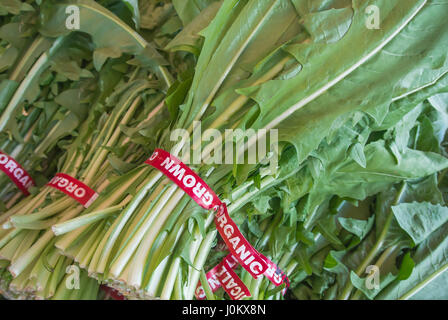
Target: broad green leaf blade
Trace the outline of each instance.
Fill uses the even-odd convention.
[[[225,1],[210,25],[202,33],[205,38],[204,44],[198,62],[195,75],[187,104],[186,110],[179,121],[180,125],[186,127],[195,119],[199,119],[211,104],[213,99],[220,89],[229,87],[237,81],[249,76],[248,72],[261,60],[266,57],[286,41],[282,36],[288,28],[291,22],[298,18],[289,1],[255,1],[251,0],[246,2]]]
[[[362,292],[371,300],[375,298],[383,289],[393,281],[397,277],[389,273],[384,277],[379,278],[379,282],[376,287],[373,279],[363,278],[358,277],[353,271],[350,274],[350,278],[354,286]]]
[[[448,245],[447,226],[446,224],[435,232],[427,239],[418,246],[416,251],[412,256],[415,266],[409,278],[405,280],[396,280],[375,298],[380,299],[448,299],[446,287],[447,283],[448,259]]]
[[[439,205],[435,205],[425,202],[422,203],[414,202],[412,203],[402,203],[392,207],[392,210],[401,228],[403,228],[413,240],[415,244],[419,244],[429,236],[433,232],[445,223],[448,219],[448,207],[443,207]]]
[[[272,81],[261,86],[259,90],[253,89],[245,92],[259,103],[262,111],[261,115],[253,126],[257,128],[279,128],[279,139],[294,142],[298,151],[299,159],[304,159],[318,144],[328,132],[336,118],[341,115],[363,105],[367,110],[367,105],[382,105],[386,108],[392,99],[391,91],[377,89],[374,93],[361,90],[368,82],[379,86],[386,85],[390,79],[386,81],[382,78],[382,85],[371,70],[387,68],[390,70],[395,66],[397,73],[391,74],[391,78],[400,79],[403,66],[398,66],[396,59],[381,55],[374,58],[404,30],[413,19],[418,20],[418,15],[427,1],[385,1],[374,3],[379,6],[382,13],[382,25],[380,33],[369,29],[366,33],[365,20],[365,8],[372,3],[368,1],[354,1],[354,15],[352,24],[348,32],[341,40],[329,45],[316,44],[316,50],[304,61],[298,60],[306,65],[297,77],[284,81]],[[380,112],[378,120],[385,116],[386,112]],[[346,100],[348,95],[353,99],[351,103]],[[299,49],[299,53],[303,53],[307,48]],[[440,29],[441,16],[437,21]],[[422,38],[413,38],[418,43]],[[340,52],[346,53],[341,56]]]
[[[169,42],[165,49],[172,51],[185,51],[190,52],[196,55],[199,55],[202,44],[202,38],[199,34],[199,32],[209,25],[212,19],[214,18],[222,3],[220,2],[214,2],[206,8],[180,31],[173,40]]]
[[[195,18],[201,15],[203,10],[210,5],[217,1],[215,0],[199,0],[191,1],[177,0],[173,0],[173,5],[183,24],[186,26]]]
[[[130,27],[111,12],[102,6],[91,0],[73,0],[71,1],[46,1],[41,10],[42,24],[40,32],[47,36],[52,37],[61,35],[65,35],[73,31],[78,31],[85,32],[91,35],[96,48],[101,50],[103,55],[110,51],[110,57],[116,57],[118,51],[135,55],[136,59],[147,65],[151,65],[157,72],[157,68],[166,63],[163,58],[152,45],[147,42],[142,36]],[[79,13],[79,29],[71,30],[67,28],[66,23],[70,13],[75,14],[70,10],[66,9],[71,6],[78,7]]]
[[[354,234],[361,240],[366,236],[373,226],[374,221],[374,217],[373,215],[367,220],[362,220],[350,218],[346,218],[340,217],[338,219],[343,228],[350,232]]]

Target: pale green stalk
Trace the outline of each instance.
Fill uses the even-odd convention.
[[[385,240],[390,226],[393,220],[394,216],[391,212],[387,217],[383,228],[372,249],[371,249],[355,271],[358,276],[360,277],[370,263],[380,252],[383,244]],[[347,300],[350,296],[353,288],[352,282],[348,280],[342,292],[337,299],[343,300]],[[403,183],[394,201],[394,205],[395,204],[399,203],[402,196],[404,192],[406,184]]]
[[[204,269],[202,269],[200,275],[200,279],[202,287],[204,290],[207,300],[216,300],[214,295],[207,280],[207,278]]]
[[[53,231],[56,236],[61,235],[74,230],[82,226],[88,225],[95,222],[110,216],[113,214],[118,212],[122,210],[122,205],[117,205],[111,207],[93,212],[89,214],[83,215],[68,221],[51,226]]]
[[[10,217],[11,224],[16,227],[21,224],[25,224],[30,223],[50,217],[58,213],[76,203],[75,200],[69,197],[61,197],[61,198],[39,211],[35,213],[24,215],[14,216]]]
[[[164,191],[164,194],[158,199],[157,203],[154,208],[140,227],[129,243],[127,244],[125,248],[120,255],[120,259],[119,257],[112,266],[109,272],[113,277],[118,277],[125,265],[129,260],[132,255],[137,248],[145,234],[148,229],[156,219],[160,212],[168,201],[170,195],[174,193],[177,187],[176,185],[172,185],[171,187]]]
[[[15,260],[28,250],[38,237],[41,231],[37,230],[33,230],[35,231],[27,231],[23,233],[27,235],[22,240],[22,241],[19,247],[18,247],[11,260]]]
[[[108,261],[114,244],[124,226],[140,202],[141,202],[148,192],[162,175],[163,174],[159,172],[155,172],[150,176],[149,180],[144,187],[140,189],[138,193],[128,205],[119,218],[115,221],[113,225],[110,229],[110,235],[103,241],[105,241],[101,250],[101,255],[100,264],[98,268],[99,272],[103,273],[106,266],[107,261]]]
[[[172,292],[174,288],[175,281],[177,277],[177,270],[178,270],[180,266],[181,258],[179,257],[175,257],[171,263],[169,269],[168,273],[168,277],[164,279],[164,284],[160,297],[163,300],[169,300],[172,294]]]
[[[26,231],[22,231],[24,232],[21,232],[17,235],[3,247],[0,251],[0,259],[11,260],[25,238],[28,234]]]
[[[97,152],[94,157],[89,164],[88,168],[86,170],[87,174],[82,176],[81,179],[84,183],[88,185],[92,183],[93,174],[94,175],[97,173],[98,169],[103,163],[106,157],[110,152],[107,148],[102,148],[101,151]],[[131,119],[136,109],[141,102],[141,96],[138,96],[132,103],[123,117],[119,125],[126,125]],[[122,133],[121,127],[114,124],[113,128],[116,128],[111,137],[108,141],[105,147],[112,147],[116,142]],[[123,105],[127,107],[127,103]]]
[[[172,188],[174,193],[175,189],[176,191],[172,197],[169,192],[167,196],[171,198],[167,203],[163,205],[163,208],[157,216],[155,220],[151,223],[150,227],[146,232],[136,252],[135,257],[132,262],[132,266],[130,273],[131,278],[128,278],[128,284],[140,288],[142,283],[144,270],[145,262],[148,256],[150,250],[160,230],[172,211],[183,196],[184,194],[183,190],[182,190],[173,184]]]
[[[194,262],[195,268],[191,270],[191,274],[190,274],[188,283],[190,284],[186,289],[185,299],[190,300],[193,298],[197,283],[198,283],[200,270],[202,269],[204,265],[212,244],[218,230],[211,230],[207,235],[202,244],[200,248],[197,256]]]
[[[21,274],[30,263],[42,252],[48,243],[54,236],[51,230],[47,230],[38,240],[35,244],[16,260],[13,260],[11,264],[8,269],[13,276],[16,277]]]
[[[19,105],[23,98],[25,93],[29,88],[32,83],[40,74],[44,68],[46,68],[50,58],[54,53],[61,45],[63,41],[64,37],[60,37],[54,41],[53,45],[48,51],[42,54],[29,71],[26,76],[22,81],[11,99],[8,105],[2,113],[0,117],[0,132],[5,130],[10,118],[12,118],[16,109]]]

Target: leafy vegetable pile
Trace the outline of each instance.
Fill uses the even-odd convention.
[[[234,269],[252,295],[243,299],[376,299],[446,298],[448,258],[448,232],[446,131],[448,127],[448,32],[444,22],[448,12],[447,0],[315,0],[131,1],[119,0],[36,1],[0,0],[0,111],[0,150],[17,160],[37,182],[26,198],[5,174],[1,174],[0,289],[7,298],[72,299],[104,298],[98,287],[105,284],[131,299],[194,299],[199,281],[208,299],[229,299],[222,288],[212,293],[204,275],[227,255],[213,221],[215,212],[204,210],[160,171],[143,163],[155,148],[164,149],[188,163],[190,153],[199,161],[189,165],[228,206],[229,214],[252,245],[288,275],[290,289],[283,295],[284,284],[276,287],[265,276],[255,279],[241,267]],[[277,132],[278,146],[267,140],[267,158],[258,154],[255,163],[233,161],[230,165],[212,161],[230,154],[223,138],[231,129],[256,130],[262,134],[234,138],[232,151],[248,151],[273,132]],[[88,209],[59,191],[45,185],[56,173],[65,173],[84,183],[100,194]],[[81,23],[79,30],[66,29],[67,7],[77,6]],[[70,289],[66,284],[70,267],[80,268],[80,290]],[[369,28],[367,22],[372,5],[378,10],[380,28]],[[172,133],[182,128],[183,135],[173,142]],[[206,129],[219,130],[221,136],[211,136]],[[203,130],[197,135],[197,123]]]

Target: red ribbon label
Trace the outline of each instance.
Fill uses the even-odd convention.
[[[275,286],[279,286],[285,283],[286,285],[282,291],[283,296],[289,287],[289,280],[285,273],[273,262],[269,258],[265,257],[264,258],[268,266],[268,268],[264,274]],[[208,280],[209,285],[213,292],[217,291],[221,286],[221,284],[217,278],[216,274],[220,265],[220,263],[206,274],[207,282]],[[232,254],[228,254],[224,259],[231,268],[234,269],[237,267],[237,260]],[[196,291],[196,297],[198,300],[202,300],[206,298],[204,290],[201,283],[199,281]],[[224,244],[217,250],[221,251],[228,250],[227,246]]]
[[[116,290],[112,288],[105,285],[101,285],[100,288],[114,300],[125,300],[125,297],[120,293]]]
[[[66,174],[61,173],[57,173],[55,177],[51,179],[47,185],[63,192],[67,195],[71,197],[81,204],[86,208],[87,208],[95,201],[98,196],[98,194],[88,186],[74,178]]]
[[[25,195],[29,195],[29,188],[35,185],[34,181],[31,177],[23,168],[17,161],[8,155],[0,151],[0,170],[4,172],[11,180]]]
[[[280,286],[285,282],[286,286],[282,291],[283,295],[285,294],[287,289],[289,286],[289,280],[287,276],[276,264],[266,257],[264,257],[265,260],[268,266],[268,269],[266,270],[264,274],[275,286]]]
[[[237,267],[238,263],[235,257],[230,254],[225,257],[221,263],[216,266],[206,274],[207,281],[209,284],[213,292],[217,290],[222,286],[226,293],[230,296],[232,300],[239,300],[245,297],[251,297],[249,290],[238,276],[233,270]],[[200,282],[199,281],[196,291],[196,297],[198,300],[202,300],[206,298],[204,290]]]
[[[208,186],[196,173],[174,156],[162,149],[156,149],[149,159],[144,162],[154,167],[163,173],[189,195],[198,204],[203,208],[207,210],[216,210],[221,204],[221,202],[217,196]]]
[[[151,157],[145,163],[151,165],[165,174],[168,178],[174,182],[204,209],[217,211],[215,218],[216,227],[229,248],[230,252],[234,255],[242,266],[256,279],[260,276],[267,270],[267,265],[257,252],[244,237],[239,230],[237,226],[228,214],[227,208],[225,204],[221,202],[217,196],[203,180],[192,170],[178,159],[162,149],[156,149]]]
[[[218,279],[217,274],[220,267],[221,263],[220,263],[212,269],[206,274],[207,281],[212,291],[212,292],[216,292],[221,286],[221,282]],[[229,254],[222,260],[227,262],[227,264],[230,268],[234,269],[238,266],[238,262],[235,257],[234,257],[230,254]],[[205,292],[202,285],[200,281],[199,280],[195,293],[195,295],[198,300],[202,300],[206,298]]]
[[[240,263],[255,279],[262,275],[267,269],[267,265],[263,258],[259,254],[242,235],[234,221],[230,217],[227,210],[227,207],[224,205],[219,207],[217,214],[215,216],[215,223],[217,229],[226,243],[229,250],[237,259]]]
[[[216,274],[217,279],[221,284],[226,293],[230,296],[232,300],[239,300],[245,297],[251,297],[250,292],[242,281],[227,263],[225,258],[218,266],[218,270]]]
[[[284,273],[271,261],[256,250],[244,237],[233,220],[229,216],[226,204],[220,201],[218,197],[204,181],[191,169],[174,156],[162,149],[156,149],[151,156],[145,163],[150,165],[157,169],[175,183],[195,201],[198,205],[207,210],[212,210],[216,211],[215,220],[216,227],[221,236],[234,258],[256,279],[262,275],[266,275],[271,282],[278,286],[284,282],[288,285],[288,279]],[[234,282],[241,288],[243,284],[229,265],[227,257],[217,266],[210,271],[207,275],[207,279],[212,279],[211,287],[216,286],[216,280],[220,283],[226,291],[231,290]],[[233,290],[229,295],[239,299],[244,295],[251,294],[241,289],[241,291]],[[234,275],[237,279],[230,285],[226,285],[221,281],[234,279]],[[227,274],[229,274],[230,279],[227,279]],[[238,279],[241,284],[237,283]]]

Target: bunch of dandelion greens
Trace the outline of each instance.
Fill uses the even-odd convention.
[[[304,1],[286,1],[246,2],[224,1],[219,5],[213,3],[205,16],[199,15],[190,23],[207,27],[199,34],[204,37],[193,78],[179,83],[172,94],[170,111],[177,116],[170,129],[183,128],[192,134],[194,121],[201,121],[206,128],[224,129],[229,128],[278,129],[281,149],[280,156],[290,158],[291,162],[280,163],[277,174],[263,175],[259,165],[214,166],[206,163],[193,167],[222,198],[234,201],[229,207],[230,216],[251,197],[239,190],[252,185],[260,190],[273,187],[296,173],[325,139],[336,139],[339,126],[349,121],[358,122],[362,113],[379,126],[387,112],[394,104],[442,81],[447,67],[445,63],[435,70],[426,68],[431,62],[414,51],[407,50],[421,45],[442,58],[447,58],[441,48],[446,37],[424,37],[410,36],[415,26],[430,23],[432,27],[424,28],[429,35],[443,30],[442,21],[443,9],[429,1],[381,2],[384,21],[382,32],[365,33],[364,11],[367,4],[349,1],[338,1],[312,6]],[[107,218],[102,222],[110,225],[96,248],[88,271],[104,281],[108,281],[124,293],[132,296],[191,299],[209,251],[214,244],[216,232],[212,224],[213,213],[206,214],[158,171],[143,167],[140,172],[147,181],[118,217]],[[367,131],[363,131],[357,144],[353,139],[341,140],[342,145],[350,149],[357,161],[364,162]],[[156,146],[178,155],[186,144],[188,137],[173,147],[168,130]],[[444,168],[444,159],[428,157],[437,165],[417,173],[418,178]],[[223,141],[215,138],[205,149],[209,152],[221,146]],[[184,29],[186,42],[191,46],[191,33],[194,28],[187,25]],[[175,50],[184,48],[181,31],[175,39]],[[315,207],[305,226],[310,227],[318,211]],[[404,80],[417,72],[424,72],[412,83]],[[385,153],[380,143],[369,147]],[[189,84],[189,89],[184,100],[179,97]],[[246,149],[257,141],[253,137],[246,143]],[[267,38],[265,30],[279,29]],[[210,153],[204,152],[202,160],[206,160]],[[410,56],[416,64],[408,64]],[[67,237],[75,237],[75,233],[67,233]],[[348,54],[337,54],[343,50]]]

